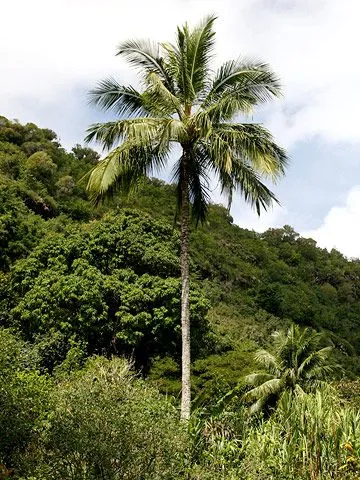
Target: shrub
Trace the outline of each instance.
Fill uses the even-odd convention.
[[[41,376],[27,366],[27,358],[25,345],[6,329],[0,329],[0,433],[0,463],[11,468],[18,465],[21,456],[34,439],[47,411],[47,400],[50,389],[50,382],[46,376]]]
[[[132,376],[127,363],[120,359],[107,360],[99,357],[90,360],[84,369],[58,385],[53,394],[52,401],[53,410],[50,427],[46,434],[44,463],[42,469],[42,478],[81,479],[112,479],[153,480],[181,478],[185,443],[184,431],[178,420],[178,414],[176,410],[166,398],[162,397],[145,382]]]

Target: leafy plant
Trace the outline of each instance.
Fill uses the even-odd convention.
[[[170,226],[135,212],[123,212],[117,216],[111,215],[82,228],[69,226],[66,233],[53,234],[36,248],[32,255],[15,266],[10,281],[12,307],[9,313],[9,324],[20,328],[28,340],[41,344],[45,340],[46,348],[41,348],[50,371],[65,359],[70,340],[81,341],[87,354],[99,353],[123,355],[133,358],[136,366],[145,376],[148,372],[153,358],[170,354],[177,362],[180,356],[179,313],[180,282],[177,277],[179,269],[177,260],[178,236]],[[190,297],[190,306],[193,317],[193,356],[200,356],[207,351],[210,329],[206,316],[210,304],[198,288],[194,288]]]
[[[253,413],[273,408],[281,398],[285,391],[300,395],[319,386],[333,374],[335,369],[335,363],[331,356],[333,347],[320,345],[324,342],[324,335],[307,328],[302,329],[296,325],[292,325],[287,331],[276,331],[273,335],[275,344],[273,353],[263,349],[257,351],[254,357],[259,366],[264,369],[264,373],[254,373],[247,376],[245,381],[254,387],[245,394],[243,398],[247,401],[255,400],[251,407]]]
[[[39,466],[43,472],[44,478],[53,478],[59,476],[64,479],[80,480],[101,479],[119,479],[130,478],[134,480],[181,478],[184,466],[183,459],[186,446],[186,433],[178,420],[176,410],[169,400],[161,396],[144,381],[136,378],[130,371],[128,364],[121,359],[106,360],[102,358],[93,358],[87,364],[85,369],[59,383],[51,398],[52,412],[49,428],[45,433],[44,446],[44,463],[47,467]]]
[[[344,465],[352,452],[343,448],[345,444],[354,445],[358,444],[360,431],[360,418],[359,413],[355,408],[341,406],[338,398],[333,390],[328,387],[313,394],[306,394],[295,397],[288,392],[284,394],[279,404],[279,408],[270,419],[262,421],[260,425],[249,430],[243,444],[244,459],[242,465],[242,475],[250,480],[271,478],[305,480],[327,480],[344,478]]]
[[[0,432],[0,469],[8,470],[21,463],[22,456],[37,434],[48,411],[48,404],[47,399],[51,389],[51,384],[48,378],[40,375],[31,364],[26,345],[8,330],[0,328]]]

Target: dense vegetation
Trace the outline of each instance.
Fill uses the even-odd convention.
[[[236,226],[223,206],[211,205],[207,223],[191,230],[191,301],[193,337],[194,417],[188,430],[177,422],[180,381],[179,306],[180,279],[178,223],[174,220],[175,188],[158,180],[144,180],[135,194],[95,208],[88,202],[81,179],[99,157],[93,150],[77,146],[69,153],[60,146],[54,133],[31,124],[24,125],[0,118],[0,456],[0,478],[104,478],[163,479],[178,478],[209,479],[225,478],[270,479],[355,479],[359,474],[360,421],[358,412],[360,333],[360,261],[346,259],[338,252],[319,249],[313,240],[301,238],[289,226],[259,234]],[[332,345],[341,370],[327,379],[340,387],[324,386],[311,393],[296,396],[286,389],[275,410],[264,416],[250,416],[244,397],[247,387],[243,377],[259,370],[253,354],[260,348],[277,353],[271,334],[276,330],[286,329],[293,324],[310,327],[322,333],[319,349]],[[121,356],[131,361],[132,374]]]

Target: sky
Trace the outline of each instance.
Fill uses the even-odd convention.
[[[339,250],[348,257],[360,257],[360,125],[358,120],[360,109],[360,64],[358,60],[360,0],[134,0],[120,0],[0,0],[0,114],[23,123],[31,122],[56,131],[63,145],[69,150],[75,143],[82,143],[89,124],[103,120],[105,116],[87,103],[87,93],[101,79],[113,75],[121,84],[136,83],[136,74],[115,55],[117,44],[129,38],[150,38],[157,41],[173,40],[176,27],[187,21],[193,25],[210,13],[217,14],[216,66],[225,60],[242,56],[259,58],[268,62],[281,78],[284,94],[282,99],[274,101],[254,114],[254,121],[261,121],[273,134],[277,142],[286,148],[290,157],[290,164],[285,177],[272,188],[282,203],[259,217],[238,198],[234,199],[232,213],[235,223],[259,231],[288,224],[303,236],[314,238],[320,247]],[[212,198],[217,202],[222,201],[215,184]],[[159,175],[168,180],[168,171]]]

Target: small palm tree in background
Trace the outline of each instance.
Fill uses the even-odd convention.
[[[181,273],[182,285],[181,308],[182,343],[182,392],[181,415],[184,420],[190,417],[190,329],[189,306],[189,227],[191,216],[198,222],[205,220],[209,201],[209,180],[217,178],[223,192],[231,194],[236,189],[259,212],[272,204],[276,196],[263,184],[262,177],[275,179],[283,174],[286,163],[286,153],[275,144],[270,133],[261,124],[239,123],[239,115],[249,115],[255,106],[279,95],[280,88],[278,79],[265,63],[251,60],[231,60],[226,62],[214,73],[210,67],[213,56],[215,33],[213,29],[215,18],[211,16],[191,30],[187,25],[177,29],[176,43],[154,43],[149,41],[129,40],[120,45],[117,52],[139,71],[142,89],[122,85],[113,79],[103,80],[91,94],[92,103],[105,110],[111,110],[119,116],[118,120],[90,126],[87,139],[99,141],[110,153],[92,170],[88,184],[88,191],[95,200],[118,191],[127,192],[138,184],[139,179],[163,167],[171,159],[174,145],[179,145],[181,152],[174,165],[174,180],[177,186],[177,208],[181,222]]]
[[[242,397],[247,401],[252,401],[251,412],[268,411],[275,407],[284,393],[289,392],[301,394],[319,387],[333,374],[338,367],[334,362],[332,355],[333,351],[333,346],[324,346],[324,335],[307,328],[302,328],[294,324],[286,331],[274,331],[274,354],[264,350],[258,350],[255,354],[255,360],[264,372],[251,374],[244,378],[246,383],[254,387]]]

